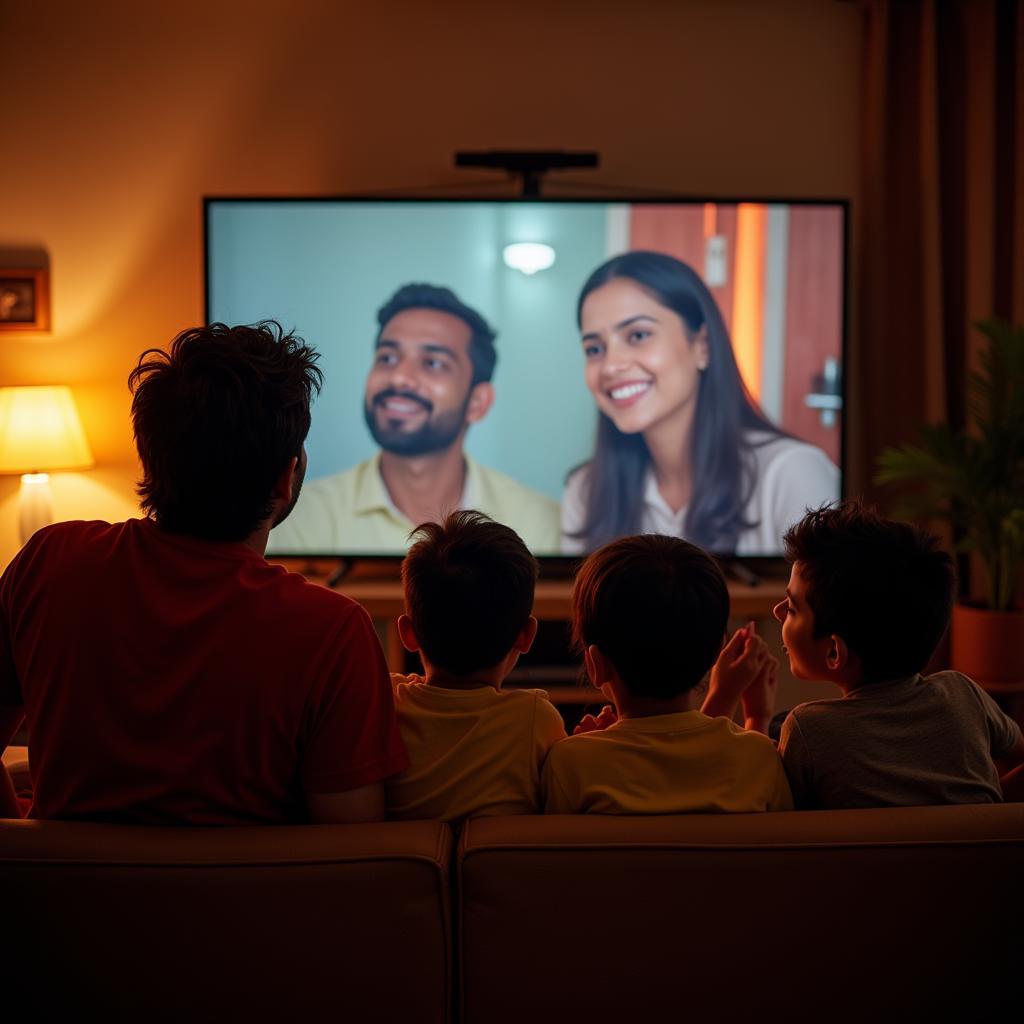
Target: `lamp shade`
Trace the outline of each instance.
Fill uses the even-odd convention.
[[[65,386],[0,387],[0,473],[16,474],[90,468],[93,464],[93,459],[70,388]]]

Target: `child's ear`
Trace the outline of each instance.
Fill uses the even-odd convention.
[[[844,639],[833,633],[829,638],[828,647],[826,653],[826,665],[833,672],[845,670],[850,663],[850,652]]]
[[[604,653],[595,645],[589,645],[584,652],[584,660],[588,676],[593,687],[599,691],[619,709],[620,701],[615,685],[618,678],[613,665]]]
[[[411,652],[416,652],[420,650],[420,644],[413,628],[412,622],[408,615],[402,613],[397,620],[397,626],[399,637],[404,648]]]
[[[596,689],[600,689],[603,684],[609,681],[612,667],[609,661],[597,645],[590,645],[585,648],[584,655],[584,660],[588,676],[592,684]]]
[[[525,654],[530,650],[535,639],[538,629],[538,622],[535,617],[530,616],[517,636],[514,647],[520,653]]]

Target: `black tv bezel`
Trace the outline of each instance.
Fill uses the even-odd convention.
[[[848,391],[850,282],[850,199],[837,197],[723,196],[676,194],[633,196],[627,194],[562,197],[549,195],[536,197],[512,196],[484,197],[462,194],[428,196],[373,194],[344,195],[203,195],[203,315],[205,324],[210,322],[211,276],[210,245],[210,215],[213,204],[270,203],[312,205],[331,203],[443,204],[480,203],[509,205],[562,204],[584,205],[605,204],[650,205],[681,204],[823,206],[840,207],[842,216],[841,286],[841,334],[840,481],[840,498],[846,497],[848,446],[847,395]],[[396,552],[273,552],[268,555],[271,559],[339,562],[349,566],[364,562],[383,566],[399,564],[404,556]],[[760,575],[780,575],[785,564],[782,554],[774,555],[730,555],[716,556],[725,567],[739,566],[731,575],[746,583],[745,566],[752,568],[754,580]],[[543,577],[560,576],[580,561],[582,556],[532,552],[540,564]]]

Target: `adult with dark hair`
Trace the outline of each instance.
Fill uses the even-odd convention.
[[[785,599],[775,609],[792,673],[799,678],[835,683],[842,698],[817,700],[797,706],[782,724],[780,751],[798,808],[829,808],[999,802],[1002,798],[995,759],[1024,762],[1024,742],[1019,727],[969,678],[952,670],[920,675],[948,626],[955,588],[954,564],[935,537],[916,527],[886,519],[855,502],[811,511],[785,534],[785,551],[793,566]]]
[[[556,502],[505,475],[477,463],[463,449],[469,427],[485,418],[494,401],[495,333],[480,313],[465,304],[448,288],[416,283],[402,286],[379,310],[374,360],[366,382],[364,405],[365,422],[381,452],[354,467],[309,483],[293,516],[272,535],[274,550],[302,552],[354,551],[381,552],[403,550],[416,523],[442,520],[452,509],[477,508],[515,529],[532,550],[553,553],[559,548],[559,510]]]
[[[758,554],[781,552],[781,534],[810,507],[838,497],[838,469],[820,449],[792,438],[769,421],[751,397],[740,376],[725,324],[713,297],[696,271],[673,257],[656,252],[634,251],[612,258],[596,269],[583,286],[576,309],[585,360],[585,379],[599,410],[595,452],[589,462],[570,473],[562,503],[562,550],[568,553],[586,552],[618,536],[646,532],[679,536],[719,554]]]
[[[162,824],[224,825],[378,820],[384,813],[383,781],[408,763],[397,729],[385,660],[371,622],[358,604],[269,563],[263,558],[270,527],[288,515],[301,486],[312,396],[322,384],[315,351],[271,321],[248,327],[212,325],[179,333],[167,351],[148,350],[131,374],[133,427],[143,472],[139,492],[146,517],[117,524],[68,521],[35,533],[0,578],[0,742],[5,746],[25,715],[34,789],[31,816]]]

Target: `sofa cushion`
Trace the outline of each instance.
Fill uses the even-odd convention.
[[[753,1020],[772,1013],[793,1020],[978,1019],[1017,989],[1024,903],[1024,804],[649,818],[564,816],[479,819],[467,823],[458,850],[460,997],[464,1024],[582,1020],[595,1022],[668,1019]]]
[[[5,975],[30,997],[34,1016],[98,1011],[116,1019],[193,1020],[329,1019],[446,1021],[449,1010],[450,965],[449,888],[451,832],[434,821],[364,825],[204,829],[136,827],[77,823],[4,820],[0,824],[0,877],[6,914],[0,947]]]

